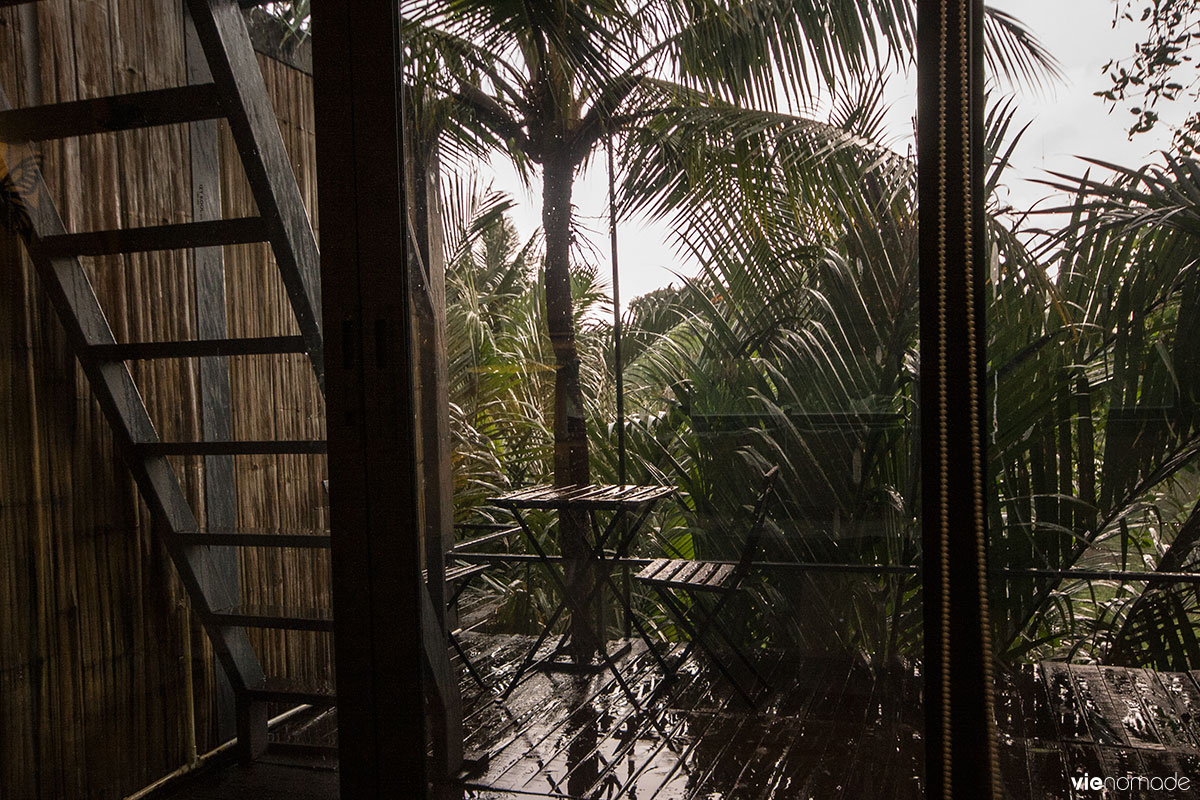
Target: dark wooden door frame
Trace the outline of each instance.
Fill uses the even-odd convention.
[[[313,0],[313,65],[327,388],[327,416],[341,787],[345,798],[424,797],[428,789],[422,660],[420,534],[417,496],[409,283],[405,278],[409,247],[405,237],[398,85],[398,8],[395,0]]]

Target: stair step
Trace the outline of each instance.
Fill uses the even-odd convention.
[[[314,705],[315,706],[329,706],[335,704],[335,695],[333,687],[312,685],[286,679],[268,677],[261,686],[247,688],[243,693],[250,700]]]
[[[328,609],[312,608],[292,608],[277,606],[243,604],[238,606],[213,611],[212,615],[220,624],[277,629],[315,631],[332,631],[333,627],[332,613]]]
[[[0,112],[0,139],[11,142],[42,141],[146,127],[186,123],[224,117],[215,85],[211,83],[194,85],[28,107]]]
[[[171,358],[192,358],[197,357],[300,353],[306,352],[302,336],[276,336],[202,340],[128,343],[108,345],[93,345],[88,350],[101,360],[116,361],[128,361]]]
[[[327,450],[326,440],[260,440],[262,441],[198,442],[151,442],[134,444],[135,448],[142,456],[198,455],[203,456],[236,455],[305,454],[324,454]]]
[[[84,256],[96,256],[253,243],[266,241],[268,237],[265,223],[261,217],[238,218],[57,235],[42,238],[39,245],[41,255],[51,259]]]
[[[331,536],[327,533],[292,534],[284,533],[214,532],[188,532],[174,534],[173,538],[182,544],[190,546],[277,547],[312,548],[329,548],[331,544]]]

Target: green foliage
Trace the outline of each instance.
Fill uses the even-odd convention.
[[[305,40],[311,33],[311,0],[276,0],[264,4],[262,8],[266,13],[279,19],[287,29],[288,36],[299,42]]]
[[[1195,377],[1200,366],[1197,321],[1200,317],[1200,280],[1196,258],[1200,171],[1193,161],[1166,156],[1166,167],[1134,170],[1103,164],[1113,175],[1105,180],[1060,177],[1054,186],[1074,192],[1070,223],[1036,249],[1024,250],[1011,237],[994,286],[989,345],[995,414],[992,450],[994,488],[992,555],[994,565],[1017,569],[1171,570],[1190,560],[1193,541],[1177,539],[1187,508],[1196,498],[1195,467],[1200,450]],[[1146,660],[1151,665],[1168,646],[1180,654],[1189,626],[1178,626],[1184,607],[1175,601],[1191,596],[1175,587],[1170,602],[1144,584],[1013,577],[994,586],[993,608],[1004,609],[998,633],[1014,657],[1030,651],[1043,655]]]
[[[442,192],[447,255],[446,288],[448,362],[456,479],[455,494],[461,518],[486,498],[515,486],[547,481],[551,473],[553,439],[551,427],[555,361],[543,321],[540,238],[521,243],[505,214],[512,203],[502,195],[482,189],[475,181],[448,179]],[[602,392],[607,379],[603,365],[607,328],[596,320],[606,312],[607,296],[594,268],[577,269],[573,283],[581,352],[586,364],[585,383],[590,397]]]
[[[822,179],[805,184],[810,215],[799,217],[783,192],[772,202],[746,203],[761,187],[709,198],[710,225],[692,225],[683,245],[706,255],[699,276],[635,302],[628,316],[627,433],[632,481],[669,482],[682,489],[683,504],[666,508],[650,527],[661,533],[642,544],[644,555],[733,558],[741,545],[728,526],[756,494],[755,476],[769,463],[785,468],[765,560],[899,565],[919,563],[919,488],[916,463],[917,246],[913,172],[907,162],[865,144],[821,161]],[[1197,165],[1170,157],[1162,169],[1115,170],[1112,179],[1059,180],[1076,191],[1070,224],[1034,246],[1026,228],[992,219],[995,260],[988,298],[993,618],[1003,658],[1069,657],[1178,668],[1195,664],[1196,594],[1177,584],[1012,575],[1014,569],[1185,571],[1195,566],[1200,522],[1193,508],[1200,482],[1196,400],[1200,282],[1196,259]],[[461,501],[464,513],[496,490],[549,477],[546,343],[539,331],[533,242],[522,248],[505,222],[492,220],[450,272],[449,291],[454,366]],[[764,572],[744,631],[757,641],[825,652],[835,648],[876,662],[920,657],[920,579],[915,575]],[[602,310],[580,318],[597,481],[615,478],[610,343],[598,286],[579,284],[580,307]],[[552,593],[536,574],[515,571],[499,582],[512,623],[532,626],[552,608]],[[989,146],[1002,170],[1010,118],[1001,108],[989,117]],[[765,185],[789,185],[775,170],[792,168],[784,161],[748,172]],[[660,634],[676,635],[660,617]]]
[[[1200,101],[1200,65],[1195,58],[1200,42],[1200,0],[1155,0],[1151,2],[1118,0],[1117,20],[1132,23],[1137,13],[1137,23],[1147,27],[1145,39],[1135,45],[1133,56],[1108,61],[1103,68],[1112,85],[1096,94],[1113,104],[1128,103],[1135,120],[1128,131],[1131,136],[1153,130],[1160,122],[1160,102]],[[1172,127],[1175,148],[1183,155],[1192,154],[1200,144],[1200,113],[1185,109],[1185,119]]]
[[[730,131],[728,140],[711,137],[703,175],[707,190],[680,190],[680,243],[702,260],[702,272],[675,301],[680,321],[635,358],[627,369],[644,436],[663,448],[654,465],[687,491],[693,512],[686,521],[700,557],[735,558],[741,541],[725,530],[757,493],[757,477],[769,465],[781,465],[780,502],[763,559],[782,562],[915,563],[919,543],[911,433],[915,421],[916,275],[915,177],[910,163],[829,125],[815,139],[787,126],[777,130]],[[757,640],[818,652],[837,650],[879,660],[919,655],[918,581],[912,576],[846,575],[783,571],[763,574],[757,618],[752,617],[746,634]],[[662,160],[644,168],[692,180],[691,164]],[[754,148],[744,147],[750,137],[761,137]]]

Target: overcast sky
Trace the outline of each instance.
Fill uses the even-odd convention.
[[[1075,156],[1085,155],[1135,167],[1169,144],[1171,132],[1162,128],[1129,141],[1126,132],[1133,117],[1123,108],[1112,110],[1092,93],[1106,86],[1102,66],[1113,57],[1126,58],[1145,32],[1138,24],[1126,22],[1113,29],[1114,0],[995,0],[990,4],[1013,14],[1036,34],[1060,62],[1066,81],[1045,91],[1016,90],[1018,109],[1014,131],[1030,123],[1013,157],[1006,201],[1023,209],[1049,194],[1048,189],[1033,182],[1051,170],[1080,175],[1087,166]],[[622,306],[634,297],[677,280],[676,273],[690,274],[696,267],[679,259],[665,225],[628,220],[618,227]],[[607,207],[607,180],[601,158],[575,182],[575,204],[580,222],[593,232],[592,238],[605,275],[610,270]],[[889,127],[894,146],[903,151],[912,138],[911,121],[915,111],[915,75],[895,75],[888,83]],[[497,157],[493,161],[494,187],[512,193],[518,204],[513,220],[524,238],[532,234],[540,224],[540,197],[523,189],[508,163]],[[1012,87],[998,86],[999,94],[1013,93]]]

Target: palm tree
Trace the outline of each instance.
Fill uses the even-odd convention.
[[[540,277],[541,239],[539,233],[522,242],[507,214],[513,203],[506,195],[484,187],[476,174],[444,175],[440,191],[441,225],[445,250],[447,373],[456,519],[465,523],[512,524],[507,517],[487,517],[486,499],[508,488],[541,482],[552,473],[554,360],[545,328]],[[608,298],[596,269],[576,269],[571,278],[581,361],[581,378],[588,398],[604,398],[609,378],[605,356],[610,335]],[[520,567],[496,568],[481,578],[502,601],[491,622],[506,632],[537,633],[554,608],[553,585],[539,572]],[[543,535],[541,524],[533,525],[534,532]],[[599,412],[593,404],[588,413],[594,416]]]

